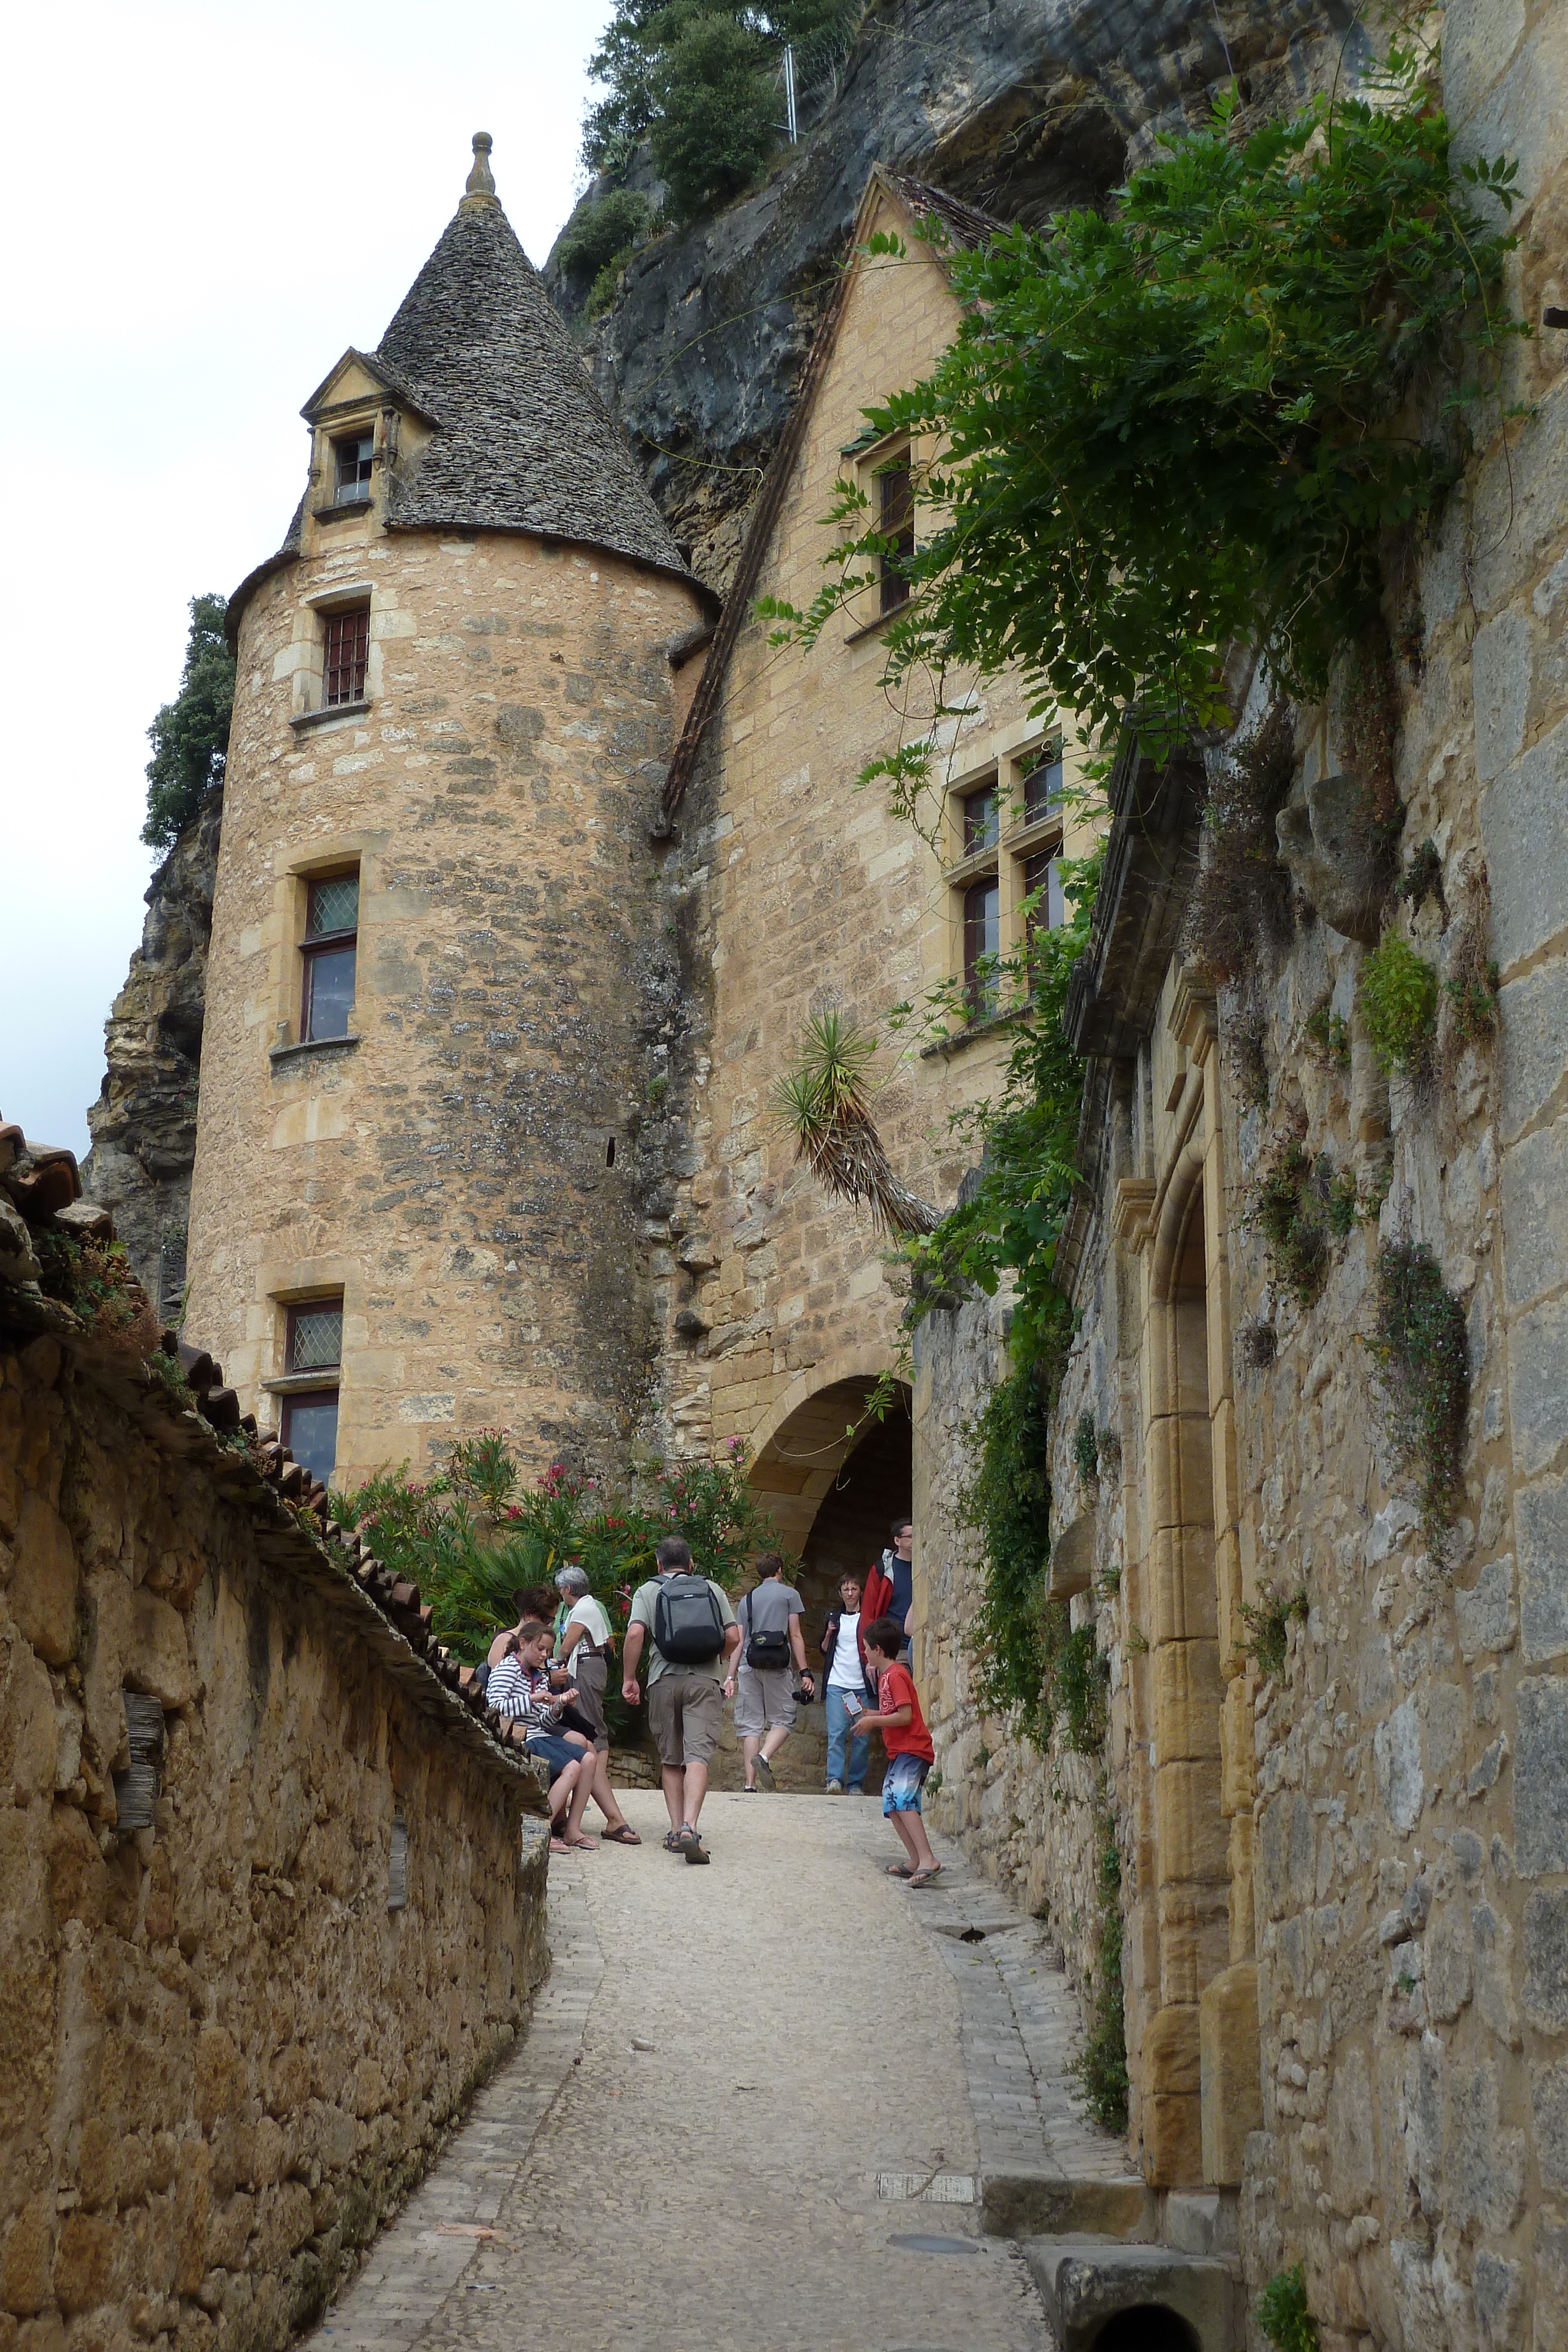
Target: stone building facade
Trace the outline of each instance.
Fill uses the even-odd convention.
[[[1212,989],[1183,919],[1202,858],[1205,772],[1228,747],[1116,775],[1107,877],[1069,1019],[1090,1067],[1080,1155],[1087,1187],[1061,1262],[1080,1327],[1054,1414],[1051,1590],[1094,1634],[1109,1681],[1103,1758],[1040,1757],[977,1710],[957,1626],[979,1594],[974,1538],[956,1518],[963,1424],[1000,1372],[1005,1311],[981,1302],[930,1319],[917,1354],[916,1496],[924,1509],[925,1657],[948,1818],[1000,1877],[1050,1902],[1075,1973],[1093,1974],[1095,1819],[1110,1815],[1118,1849],[1133,2151],[1170,2207],[1203,2197],[1219,2242],[1237,2245],[1252,2289],[1299,2260],[1325,2347],[1547,2347],[1568,2341],[1568,1563],[1562,1502],[1564,883],[1568,713],[1562,654],[1568,352],[1561,271],[1568,64],[1558,11],[1448,10],[1445,91],[1458,152],[1516,155],[1522,199],[1509,294],[1536,333],[1512,353],[1503,395],[1523,412],[1503,429],[1495,415],[1404,586],[1394,779],[1404,813],[1401,859],[1428,877],[1382,918],[1437,973],[1439,1005],[1431,1074],[1416,1085],[1379,1069],[1361,1018],[1356,983],[1378,926],[1357,921],[1326,817],[1359,750],[1338,704],[1295,714],[1293,792],[1279,835],[1298,887],[1294,940],[1236,985]],[[1453,1442],[1454,1524],[1439,1543],[1422,1533],[1419,1486],[1370,1346],[1389,1250],[1426,1247],[1464,1330],[1469,1405]],[[1294,1150],[1318,1187],[1323,1256],[1310,1282],[1294,1278],[1259,1216],[1261,1187]],[[1484,956],[1496,963],[1495,1016],[1463,1033],[1461,990]],[[1075,1443],[1083,1425],[1098,1444],[1099,1474],[1085,1483]],[[1270,690],[1256,678],[1240,733],[1264,717]]]
[[[253,1447],[226,1441],[109,1336],[39,1294],[25,1228],[4,1201],[7,1246],[20,1228],[24,1257],[0,1269],[0,2347],[46,2352],[139,2339],[162,2352],[276,2351],[324,2305],[436,2152],[472,2090],[512,2045],[544,1969],[544,1838],[521,1827],[544,1803],[529,1763],[465,1703],[289,1500],[299,1471],[268,1483]],[[80,1208],[75,1233],[102,1231],[102,1213]],[[0,1175],[13,1159],[16,1129],[0,1129]]]
[[[307,405],[312,477],[284,546],[232,600],[238,671],[214,907],[191,1223],[191,1329],[223,1357],[247,1406],[271,1400],[304,1458],[346,1483],[483,1425],[508,1424],[537,1467],[566,1450],[600,1463],[622,1454],[644,1402],[652,1314],[639,1253],[632,1143],[643,1098],[645,1047],[661,1017],[661,942],[645,842],[680,714],[683,656],[705,630],[712,599],[688,573],[496,199],[482,139],[467,194],[374,354],[349,352]]]

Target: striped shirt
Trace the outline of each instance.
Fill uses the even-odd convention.
[[[530,1733],[554,1730],[566,1702],[564,1695],[557,1696],[549,1691],[548,1673],[529,1674],[515,1654],[506,1657],[491,1674],[486,1691],[487,1703],[507,1717],[523,1720]]]

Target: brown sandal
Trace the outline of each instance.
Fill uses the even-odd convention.
[[[886,1875],[906,1881],[910,1880],[915,1874],[908,1864],[892,1864],[886,1866]]]
[[[601,1841],[626,1846],[639,1846],[643,1843],[628,1822],[623,1821],[618,1824],[605,1827],[600,1834]]]

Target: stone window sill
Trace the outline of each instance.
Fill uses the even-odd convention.
[[[333,722],[347,720],[363,720],[373,708],[371,700],[368,698],[358,702],[323,707],[319,709],[293,715],[288,721],[292,728],[301,731],[309,731]]]
[[[361,1033],[350,1033],[340,1038],[310,1040],[297,1044],[276,1045],[269,1048],[269,1059],[275,1070],[285,1069],[304,1060],[318,1056],[330,1056],[356,1049],[361,1042]]]
[[[334,1364],[264,1380],[258,1384],[264,1391],[277,1395],[319,1391],[340,1387],[340,1365]]]
[[[846,646],[856,645],[885,629],[910,610],[913,600],[906,597],[901,604],[886,613],[879,613],[872,619],[859,625],[848,633],[842,641]]]
[[[921,1048],[921,1058],[949,1057],[972,1044],[1019,1027],[1026,1017],[1027,1008],[1020,1007],[1009,1012],[1003,1012],[972,1023],[947,1037],[936,1040]]]
[[[345,501],[332,501],[320,504],[312,509],[313,519],[319,521],[329,521],[351,516],[363,517],[371,511],[373,503],[372,497],[367,496]]]

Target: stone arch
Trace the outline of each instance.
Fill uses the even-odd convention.
[[[865,1398],[885,1365],[885,1355],[867,1354],[862,1360],[852,1358],[796,1380],[761,1423],[747,1479],[767,1503],[782,1540],[800,1560],[800,1588],[813,1615],[834,1597],[839,1576],[848,1569],[860,1575],[886,1540],[885,1523],[894,1511],[911,1506],[912,1433],[907,1386],[898,1383],[898,1402],[881,1423],[865,1419]],[[821,1628],[813,1622],[809,1639]]]
[[[1211,1357],[1211,1279],[1217,1276],[1217,1225],[1207,1195],[1210,1178],[1200,1129],[1188,1138],[1174,1160],[1153,1238],[1149,1339],[1150,1659],[1154,1720],[1154,1886],[1158,1957],[1158,2000],[1144,2044],[1145,2162],[1156,2186],[1192,2187],[1204,2179],[1200,2091],[1200,2002],[1229,1958],[1229,1875],[1226,1824],[1222,1816],[1220,1732],[1223,1685],[1220,1662],[1214,1414],[1220,1386]]]

